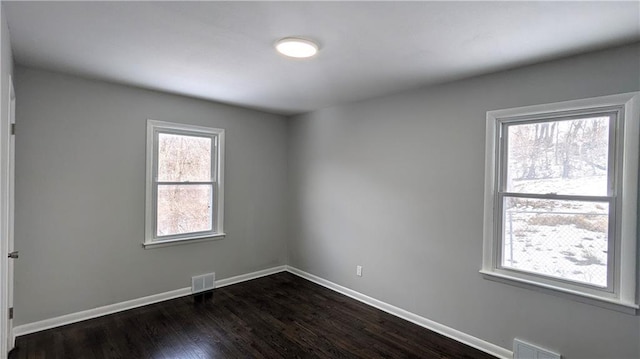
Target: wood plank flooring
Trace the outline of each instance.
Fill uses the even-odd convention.
[[[20,337],[9,359],[61,358],[246,358],[494,358],[489,355],[293,275],[287,272],[217,289],[207,300],[197,301],[192,297],[184,297]]]

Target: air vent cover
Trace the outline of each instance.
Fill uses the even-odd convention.
[[[198,293],[211,290],[215,288],[215,273],[209,273],[201,275],[192,277],[192,293]]]
[[[514,359],[561,359],[561,355],[547,350],[531,344],[524,342],[518,339],[514,339]]]

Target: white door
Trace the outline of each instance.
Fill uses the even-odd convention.
[[[17,252],[14,252],[14,204],[15,164],[15,136],[14,132],[15,124],[15,94],[12,80],[10,79],[9,120],[8,133],[8,163],[7,184],[6,191],[4,195],[7,200],[7,228],[8,254],[7,293],[7,308],[2,308],[8,312],[13,309],[13,277],[14,261],[17,256]],[[13,349],[15,344],[15,340],[13,332],[12,316],[9,316],[7,322],[7,351]]]

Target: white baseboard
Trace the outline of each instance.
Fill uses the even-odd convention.
[[[98,317],[135,308],[189,295],[191,294],[191,287],[187,287],[179,289],[126,301],[117,303],[47,319],[14,327],[13,332],[15,337],[41,331]],[[281,272],[286,271],[285,265],[245,274],[223,279],[216,281],[216,288],[222,287],[246,281]]]
[[[502,359],[509,359],[513,358],[513,353],[509,350],[444,325],[392,305],[381,301],[358,292],[301,270],[291,266],[286,266],[288,272],[347,296],[376,308],[393,315],[428,329],[467,345]]]
[[[287,265],[283,265],[250,273],[219,280],[216,281],[216,288],[218,288],[242,282],[251,280],[270,275],[277,273],[287,271]]]
[[[184,296],[191,294],[191,287],[187,287],[171,291],[148,296],[91,309],[64,315],[39,321],[21,325],[14,327],[14,334],[16,337],[77,322],[131,309],[159,302]]]

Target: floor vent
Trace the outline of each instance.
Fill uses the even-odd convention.
[[[514,359],[561,359],[561,355],[536,346],[522,341],[518,339],[514,339],[514,344],[513,355]]]
[[[215,273],[209,273],[201,275],[192,277],[192,293],[199,293],[211,290],[215,288]]]

